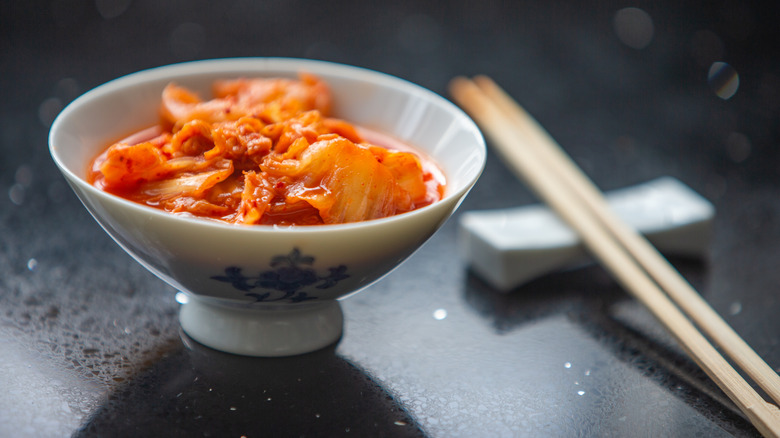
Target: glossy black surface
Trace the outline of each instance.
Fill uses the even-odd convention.
[[[711,248],[705,260],[673,260],[674,264],[774,369],[780,368],[780,250],[780,132],[780,62],[777,53],[777,8],[768,2],[658,2],[637,5],[623,2],[448,2],[444,3],[390,2],[380,8],[369,2],[175,2],[98,0],[93,1],[3,2],[0,13],[0,436],[438,436],[756,436],[757,432],[641,306],[630,298],[596,265],[541,278],[504,296],[471,274],[457,254],[456,216],[411,259],[374,287],[343,301],[347,333],[337,345],[305,356],[279,359],[242,358],[202,348],[179,333],[174,291],[140,267],[105,235],[81,206],[48,156],[46,132],[57,111],[79,94],[116,77],[142,69],[186,60],[239,56],[309,57],[362,66],[402,77],[446,96],[447,82],[456,75],[489,74],[535,115],[603,190],[638,184],[666,174],[676,177],[713,202],[717,212]],[[460,210],[489,209],[537,202],[491,152],[485,173]],[[651,18],[650,34],[636,33]]]

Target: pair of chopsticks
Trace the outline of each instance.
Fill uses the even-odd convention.
[[[473,79],[454,78],[449,87],[455,101],[469,113],[481,127],[504,160],[527,185],[579,234],[586,247],[625,289],[648,308],[676,339],[688,354],[729,397],[764,436],[780,437],[780,411],[777,406],[764,400],[753,388],[712,345],[705,334],[739,367],[778,404],[780,404],[780,377],[709,305],[646,239],[619,219],[612,211],[599,190],[534,119],[494,82],[485,76],[478,76]],[[705,333],[699,332],[694,323]]]

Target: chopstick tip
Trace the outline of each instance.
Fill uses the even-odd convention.
[[[450,93],[454,95],[458,93],[466,87],[471,80],[464,76],[456,76],[451,79],[448,85],[448,89]]]

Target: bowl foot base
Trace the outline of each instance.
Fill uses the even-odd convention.
[[[182,305],[179,315],[181,325],[185,333],[197,342],[220,351],[247,356],[269,357],[290,356],[314,351],[325,347],[335,342],[341,337],[343,326],[343,315],[338,301],[333,300],[299,306],[289,309],[252,309],[225,307],[190,297],[190,301]]]

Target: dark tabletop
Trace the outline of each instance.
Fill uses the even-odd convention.
[[[780,368],[780,131],[780,65],[776,2],[585,2],[391,1],[378,8],[373,2],[88,0],[5,2],[0,6],[0,437],[96,436],[489,436],[756,436],[757,432],[654,319],[597,265],[546,276],[502,295],[473,274],[457,254],[457,215],[415,255],[381,282],[343,301],[346,334],[336,346],[297,357],[270,359],[238,357],[199,346],[179,331],[175,291],[144,270],[107,237],[79,203],[51,161],[47,148],[47,130],[59,110],[76,96],[104,82],[138,70],[186,60],[242,56],[287,56],[330,60],[374,69],[404,78],[446,96],[447,82],[456,75],[489,74],[537,117],[603,190],[628,186],[669,174],[711,200],[717,210],[710,248],[703,260],[672,259],[676,267],[774,369]],[[459,212],[532,204],[538,201],[490,151],[485,172]]]

